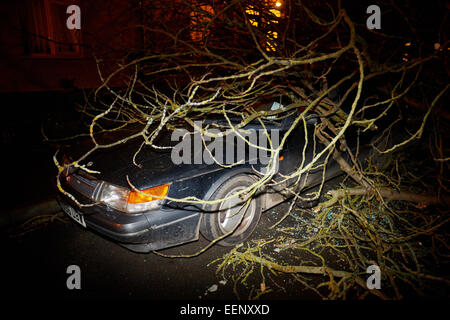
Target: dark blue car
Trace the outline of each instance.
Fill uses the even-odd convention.
[[[245,154],[247,158],[237,165],[224,165],[213,161],[198,163],[173,163],[173,149],[160,149],[145,145],[139,150],[141,141],[133,141],[115,148],[103,150],[89,159],[91,169],[101,172],[97,174],[89,174],[80,169],[69,167],[63,172],[62,187],[81,203],[92,205],[79,207],[67,196],[59,194],[59,202],[66,213],[83,226],[97,231],[125,247],[138,252],[147,252],[178,245],[197,240],[201,234],[210,241],[222,237],[218,243],[225,246],[236,245],[249,237],[259,222],[262,212],[293,196],[286,188],[294,184],[296,193],[321,183],[324,170],[318,165],[324,161],[326,153],[322,156],[314,167],[297,182],[297,178],[285,179],[290,173],[295,172],[301,165],[306,166],[324,146],[318,142],[314,143],[314,128],[319,119],[316,115],[309,115],[306,122],[307,140],[304,123],[300,121],[289,135],[277,157],[276,171],[271,181],[283,183],[267,183],[254,194],[251,201],[244,208],[245,196],[242,192],[263,176],[268,167],[259,161],[252,161],[247,147]],[[258,120],[248,124],[242,129],[277,131],[280,138],[293,123],[296,115],[292,115],[280,121],[265,121],[264,129]],[[340,174],[339,166],[330,156],[326,170],[326,180]],[[200,203],[190,200],[194,198],[204,200],[213,200],[208,203]],[[204,125],[214,125],[219,126],[219,122],[210,121]],[[239,192],[239,196],[230,197]],[[224,201],[213,201],[226,198]],[[181,198],[187,201],[176,201]],[[226,125],[228,121],[221,121]]]

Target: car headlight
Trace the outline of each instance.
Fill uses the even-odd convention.
[[[169,185],[167,184],[149,188],[138,191],[125,189],[108,183],[103,183],[103,185],[98,200],[113,208],[117,209],[117,210],[129,213],[134,213],[151,210],[161,206],[163,198],[168,194]]]
[[[161,206],[164,197],[168,195],[169,184],[164,184],[166,185],[162,185],[141,190],[138,192],[134,190],[130,191],[127,203],[127,212],[131,213],[149,210],[157,208]]]

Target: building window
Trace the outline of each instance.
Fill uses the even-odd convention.
[[[73,0],[27,0],[28,18],[28,53],[33,56],[54,57],[82,57],[81,38],[81,30],[71,30],[67,28],[66,23],[69,14],[66,13],[67,7],[73,4],[79,5],[79,1]]]
[[[248,18],[249,23],[254,27],[259,28],[265,33],[266,37],[265,41],[262,44],[266,51],[276,51],[277,47],[278,31],[273,30],[283,16],[282,9],[283,11],[283,2],[280,0],[267,0],[262,2],[263,6],[256,7],[252,5],[248,5],[245,12]]]
[[[196,11],[192,11],[190,14],[191,26],[191,32],[190,30],[191,39],[196,42],[200,42],[204,40],[208,36],[209,32],[206,28],[208,23],[214,15],[214,8],[210,5],[199,5]]]

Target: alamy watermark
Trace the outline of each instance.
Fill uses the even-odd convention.
[[[179,142],[172,149],[171,158],[174,164],[213,164],[228,165],[248,163],[249,164],[274,165],[278,165],[278,158],[277,154],[280,141],[280,129],[264,129],[263,127],[255,129],[230,129],[223,131],[213,128],[204,129],[202,126],[202,121],[195,121],[195,130],[191,132],[185,129],[177,129],[172,132],[171,141]]]
[[[73,29],[81,30],[81,8],[77,5],[71,5],[66,8],[66,13],[71,15],[66,19],[66,25],[69,30],[75,30]],[[381,8],[377,5],[371,5],[366,8],[366,13],[371,15],[367,18],[366,23],[367,28],[372,30],[375,29],[381,29]]]
[[[366,23],[367,28],[371,30],[374,29],[381,29],[381,10],[379,6],[377,5],[369,5],[366,11],[367,14],[372,14],[367,18]]]
[[[367,288],[371,290],[374,289],[381,289],[381,271],[378,265],[371,265],[366,269],[366,273],[371,274],[368,278],[366,282],[366,284]]]
[[[77,289],[81,289],[81,270],[79,266],[77,265],[71,265],[67,267],[66,272],[69,276],[66,281],[66,285],[69,290]]]
[[[79,6],[75,5],[71,5],[67,7],[66,12],[66,13],[71,15],[66,19],[66,25],[69,30],[73,30],[75,29],[80,30],[81,28],[81,10]]]

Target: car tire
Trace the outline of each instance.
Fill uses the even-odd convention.
[[[200,229],[201,234],[207,239],[211,241],[223,236],[228,233],[234,232],[217,242],[222,246],[233,246],[246,240],[252,234],[260,219],[262,210],[262,196],[255,194],[243,216],[239,211],[242,205],[246,201],[238,197],[233,197],[227,200],[217,203],[206,205],[201,222]],[[216,189],[209,200],[222,199],[227,197],[254,184],[256,180],[250,176],[240,174],[227,180]]]

